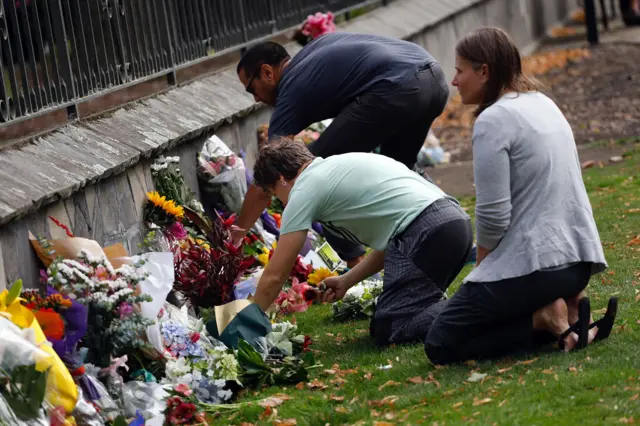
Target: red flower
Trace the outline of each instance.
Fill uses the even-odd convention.
[[[308,352],[309,350],[309,346],[313,344],[313,342],[309,335],[305,335],[304,337],[303,348],[303,352]]]
[[[223,220],[223,224],[224,228],[228,228],[232,226],[235,222],[236,218],[236,216],[237,215],[233,214],[228,218],[229,219]]]
[[[190,341],[195,344],[196,343],[198,342],[201,336],[200,333],[196,332],[193,332],[190,336]]]

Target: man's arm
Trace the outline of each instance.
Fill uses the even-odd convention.
[[[232,231],[231,236],[232,243],[237,246],[238,246],[248,231],[256,222],[262,213],[268,206],[271,199],[270,195],[255,185],[250,185],[245,196],[237,222],[237,228]]]
[[[308,231],[304,230],[281,235],[276,248],[272,257],[264,271],[259,281],[253,301],[258,304],[263,311],[266,311],[272,304],[278,296],[289,275],[298,255],[306,240]]]

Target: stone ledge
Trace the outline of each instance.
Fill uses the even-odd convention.
[[[130,169],[141,161],[183,144],[212,134],[224,125],[242,121],[264,107],[255,103],[237,79],[234,66],[228,66],[209,76],[151,98],[132,103],[106,116],[73,123],[19,145],[8,147],[0,152],[0,179],[4,180],[0,188],[0,227],[21,218],[57,201],[64,200],[86,187]],[[339,31],[374,33],[412,40],[428,48],[438,59],[442,58],[450,72],[453,45],[442,46],[473,27],[495,21],[508,26],[511,12],[504,12],[502,17],[492,18],[503,9],[517,9],[521,14],[528,11],[529,1],[500,0],[399,0],[386,7],[374,10],[342,26]],[[438,26],[429,38],[416,36],[475,6],[479,7],[477,16],[469,16],[460,27],[454,22],[450,27]],[[230,146],[234,150],[247,149],[250,165],[255,154],[255,140],[242,140],[240,146]],[[292,42],[287,47],[293,55],[301,48]],[[535,0],[538,4],[546,3],[549,8],[558,0]]]

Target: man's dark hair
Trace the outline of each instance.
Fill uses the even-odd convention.
[[[237,74],[242,70],[244,70],[246,76],[251,76],[255,75],[263,64],[274,66],[278,66],[284,61],[290,58],[290,56],[286,49],[281,45],[274,42],[268,41],[254,45],[245,52],[241,58],[237,66]]]
[[[294,179],[304,165],[315,158],[304,143],[299,141],[295,141],[285,137],[277,137],[262,146],[259,152],[254,169],[254,181],[256,185],[264,189],[268,189],[274,186],[281,175],[288,180]]]

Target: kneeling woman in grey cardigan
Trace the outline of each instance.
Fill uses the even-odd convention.
[[[536,90],[536,83],[523,75],[520,54],[509,36],[500,29],[483,28],[465,38],[457,45],[456,74],[452,84],[458,88],[463,103],[478,105],[473,133],[473,147],[476,202],[477,264],[457,293],[448,301],[441,302],[444,306],[432,325],[425,342],[425,351],[432,362],[440,364],[500,356],[532,350],[539,342],[536,335],[554,335],[561,348],[567,351],[585,346],[594,339],[599,340],[608,337],[615,318],[617,299],[610,300],[608,313],[599,322],[591,323],[589,301],[583,292],[593,274],[602,272],[607,266],[591,207],[584,185],[572,130],[565,117],[552,100]]]

